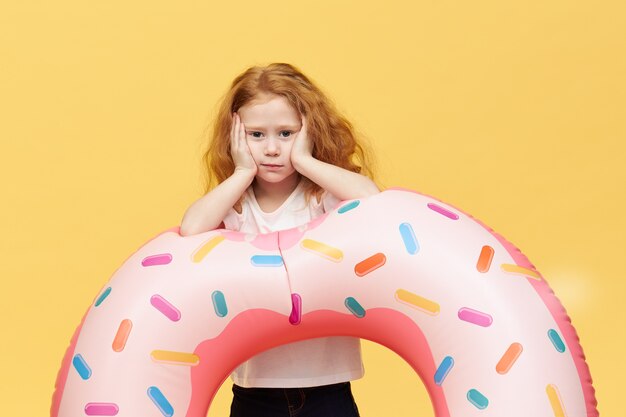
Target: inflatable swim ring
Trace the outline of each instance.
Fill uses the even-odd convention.
[[[94,300],[73,337],[58,374],[51,412],[52,417],[103,416],[205,416],[216,391],[236,366],[261,351],[290,342],[311,338],[341,335],[365,338],[388,347],[407,361],[420,376],[430,396],[436,417],[499,416],[516,417],[597,416],[593,386],[580,344],[567,315],[541,275],[518,250],[477,220],[435,199],[408,190],[391,189],[366,199],[343,202],[338,208],[301,227],[267,234],[252,235],[220,229],[182,238],[175,227],[153,238],[125,261]]]

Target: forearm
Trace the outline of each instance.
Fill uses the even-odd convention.
[[[375,183],[369,178],[363,175],[349,171],[340,167],[320,161],[312,157],[307,157],[296,161],[292,161],[296,170],[339,199],[346,200],[366,197],[380,192]]]
[[[255,177],[247,172],[236,170],[232,175],[212,190],[192,204],[185,213],[181,222],[180,234],[184,236],[201,233],[207,231],[217,228],[225,217],[228,211],[239,199],[252,182]]]

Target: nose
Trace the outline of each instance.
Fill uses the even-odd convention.
[[[279,156],[280,154],[280,145],[277,139],[273,137],[270,136],[267,140],[266,142],[265,153],[266,156]]]

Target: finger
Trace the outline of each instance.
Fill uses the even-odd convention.
[[[241,142],[247,144],[246,139],[245,127],[243,123],[244,122],[241,122],[239,128],[239,137]]]
[[[234,111],[231,125],[230,136],[231,147],[233,146],[236,129],[237,115],[236,111],[235,113]]]

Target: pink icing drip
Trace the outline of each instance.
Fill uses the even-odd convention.
[[[260,249],[268,251],[276,250],[278,246],[278,236],[277,232],[266,234],[258,234],[250,243],[254,246]]]
[[[302,301],[300,295],[296,293],[291,294],[292,302],[292,311],[289,318],[289,322],[294,325],[300,324],[301,320],[301,309]]]
[[[290,248],[297,244],[305,233],[297,228],[293,228],[291,229],[283,230],[279,231],[279,243],[282,251]]]
[[[189,417],[204,417],[217,390],[230,373],[241,363],[257,353],[286,343],[318,337],[337,336],[350,336],[364,338],[384,345],[405,359],[421,378],[431,398],[437,417],[449,417],[450,415],[442,388],[434,383],[435,363],[427,341],[419,327],[410,319],[398,311],[382,308],[367,310],[367,315],[363,318],[326,310],[320,310],[305,314],[299,326],[292,326],[287,317],[273,311],[259,309],[246,311],[233,318],[218,338],[202,341],[193,352],[200,357],[200,363],[191,370],[192,390],[190,405],[185,415]]]

